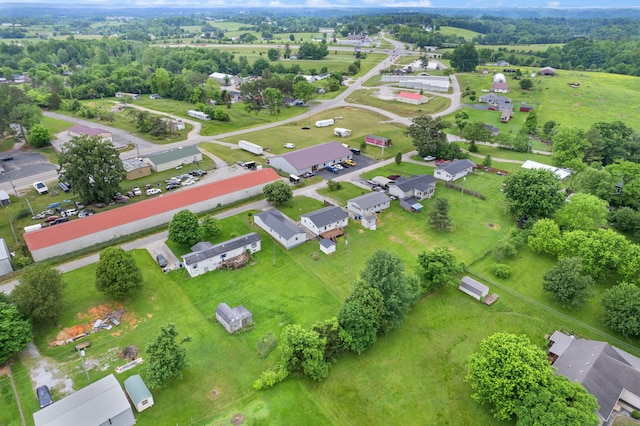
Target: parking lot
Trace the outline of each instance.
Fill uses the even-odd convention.
[[[8,182],[8,174],[13,181],[17,181],[23,179],[43,173],[52,172],[56,172],[56,166],[50,162],[41,154],[33,152],[25,152],[16,149],[2,153],[14,158],[12,160],[6,161],[2,161],[1,165],[4,170],[0,175],[0,183]]]
[[[376,163],[376,160],[364,155],[354,155],[353,160],[356,164],[356,166],[352,166],[346,167],[342,170],[338,170],[337,173],[332,173],[324,169],[318,171],[317,175],[322,177],[323,179],[328,180],[333,179],[342,174],[354,172]]]

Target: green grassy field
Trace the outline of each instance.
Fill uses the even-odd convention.
[[[298,121],[282,125],[276,128],[264,130],[233,137],[225,138],[223,142],[237,143],[241,138],[268,148],[274,155],[289,151],[282,146],[289,142],[294,143],[298,149],[325,142],[337,140],[358,148],[366,135],[372,133],[386,137],[391,138],[393,142],[393,149],[385,150],[385,158],[390,158],[398,151],[407,152],[413,149],[412,141],[404,135],[404,126],[387,122],[387,118],[367,110],[363,110],[356,107],[346,107],[327,111],[304,118]],[[323,119],[332,118],[339,116],[343,118],[336,121],[335,125],[319,129],[314,126],[315,121]],[[344,127],[352,130],[352,136],[344,138],[338,138],[333,135],[333,127]],[[368,147],[367,154],[379,158],[380,154],[372,147]],[[302,126],[310,125],[310,130],[302,130]],[[246,159],[246,154],[237,159]]]
[[[450,99],[430,94],[425,95],[430,99],[428,103],[420,105],[414,105],[400,102],[393,100],[385,100],[381,99],[376,96],[377,90],[375,89],[370,90],[362,89],[353,92],[350,96],[345,99],[348,102],[373,106],[393,113],[402,117],[413,118],[422,115],[430,115],[444,110],[449,107],[451,103]],[[400,92],[400,89],[394,92]]]
[[[628,100],[635,97],[640,87],[640,80],[636,77],[602,73],[558,70],[558,75],[554,77],[533,77],[534,85],[532,91],[524,91],[520,89],[517,81],[507,76],[511,91],[508,95],[516,105],[523,101],[535,106],[538,116],[538,122],[540,126],[551,119],[563,125],[586,129],[597,121],[609,122],[621,121],[633,128],[640,126],[640,106]],[[462,91],[467,87],[476,91],[477,98],[482,95],[481,89],[490,89],[492,74],[469,73],[467,74],[457,74]],[[524,120],[524,113],[516,112],[513,120],[505,127],[495,126],[514,131]],[[486,117],[487,123],[492,124],[500,118],[488,120],[496,111],[473,111],[474,115]],[[539,70],[532,68],[521,68],[525,76]],[[579,88],[571,88],[567,83],[580,83]],[[466,97],[462,102],[471,102]],[[471,109],[466,109],[467,113],[472,114]]]
[[[473,31],[460,28],[445,26],[441,26],[439,32],[445,35],[453,35],[463,37],[466,41],[470,41],[474,38],[481,34],[480,33]]]

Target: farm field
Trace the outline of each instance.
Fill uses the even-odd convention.
[[[462,37],[467,41],[471,41],[474,38],[481,34],[480,33],[473,31],[460,28],[453,27],[447,26],[441,26],[439,30],[437,31],[444,35],[454,35]]]
[[[608,122],[621,121],[633,128],[640,127],[640,106],[628,100],[634,99],[640,88],[640,78],[636,77],[595,72],[558,70],[556,77],[533,77],[533,90],[523,92],[516,81],[507,74],[507,80],[512,90],[508,95],[516,105],[523,101],[535,107],[537,112],[539,126],[552,119],[562,125],[586,129],[596,121]],[[476,92],[477,97],[482,95],[481,89],[489,89],[491,85],[491,74],[485,75],[478,73],[457,74],[462,91],[467,87]],[[539,69],[521,67],[524,75],[529,75]],[[576,88],[569,87],[569,83],[576,83],[580,86]],[[520,121],[516,112],[515,122],[523,122],[524,118]],[[464,98],[462,102],[470,102],[468,98]]]
[[[405,126],[386,122],[388,118],[373,112],[355,107],[345,107],[327,111],[306,117],[295,122],[285,124],[274,128],[232,137],[224,138],[223,142],[237,143],[241,138],[269,149],[272,154],[279,154],[290,151],[283,147],[284,144],[290,142],[295,144],[297,149],[315,145],[320,143],[338,140],[351,146],[358,148],[366,135],[372,133],[392,139],[393,143],[392,149],[385,150],[385,158],[391,158],[397,151],[407,152],[413,149],[412,141],[404,135]],[[314,125],[315,121],[334,117],[342,117],[332,126],[317,129]],[[333,133],[333,127],[344,127],[352,130],[352,136],[344,138],[337,138]],[[376,148],[369,146],[366,153],[376,158],[380,158]],[[310,129],[304,131],[301,127],[309,125]]]

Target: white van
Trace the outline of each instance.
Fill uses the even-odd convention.
[[[300,183],[300,177],[296,175],[292,174],[289,177],[289,181],[294,184],[296,184]]]

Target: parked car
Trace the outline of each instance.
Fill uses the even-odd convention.
[[[43,219],[47,217],[45,213],[43,212],[36,215],[32,216],[32,220],[38,220]]]
[[[83,210],[78,213],[78,217],[81,218],[94,215],[94,210],[88,209],[84,210]]]
[[[295,144],[291,143],[285,143],[284,146],[284,148],[290,149],[294,149],[295,148]]]
[[[57,216],[50,216],[44,220],[44,223],[50,223],[55,221],[60,218]]]
[[[358,165],[353,160],[349,159],[348,159],[344,161],[346,162],[345,163],[350,166],[353,166],[351,167]]]
[[[0,161],[9,161],[13,160],[14,157],[13,156],[9,154],[5,154],[5,155],[0,156]]]
[[[139,196],[143,194],[142,193],[139,187],[135,187],[132,189],[132,193],[133,192],[135,196]]]
[[[74,201],[74,206],[75,204],[76,208],[81,210],[85,208],[85,204],[81,203],[83,202],[76,201],[75,203]]]
[[[44,194],[48,192],[48,188],[46,184],[44,182],[38,181],[34,183],[33,182],[33,186],[40,195]]]
[[[180,185],[176,183],[171,183],[173,184],[168,184],[165,189],[167,190],[167,191],[176,189],[180,187]]]
[[[332,166],[328,166],[327,165],[326,170],[332,173],[337,174],[339,172],[338,169]]]
[[[181,183],[182,186],[188,186],[192,185],[196,183],[196,181],[192,179],[188,179]]]
[[[498,175],[501,176],[506,176],[506,173],[499,171],[495,173]]]
[[[69,192],[70,188],[69,187],[66,183],[62,182],[58,182],[58,185],[61,190],[66,193]]]
[[[361,150],[357,148],[350,148],[351,152],[356,155],[360,155],[361,154]]]
[[[71,208],[73,209],[68,209],[65,211],[65,215],[68,216],[73,216],[78,214],[78,210],[75,208]]]
[[[104,208],[106,205],[103,203],[95,203],[92,205],[96,208]]]
[[[145,191],[145,192],[147,196],[155,195],[161,193],[161,189],[157,188],[150,188]]]
[[[312,177],[316,175],[316,173],[312,172],[307,172],[302,175],[303,178],[308,178]]]
[[[339,170],[343,170],[344,168],[341,164],[337,163],[333,164],[332,166],[335,168]]]
[[[130,198],[129,199],[133,198],[134,196],[135,198],[135,194],[131,191],[127,191],[126,196]]]
[[[193,176],[203,176],[207,174],[209,172],[199,169],[197,170],[192,171],[189,173]]]
[[[118,195],[114,196],[114,201],[117,203],[126,203],[129,201],[129,197],[119,194],[121,195]]]
[[[68,222],[69,220],[69,218],[67,217],[61,217],[49,223],[50,226],[55,225],[61,223]]]
[[[157,262],[160,267],[163,268],[167,266],[167,264],[166,260],[162,254],[158,254],[156,257]]]
[[[433,156],[426,156],[422,158],[424,159],[422,160],[427,161],[433,161],[437,158]]]
[[[40,406],[40,408],[43,408],[52,404],[53,400],[49,389],[48,386],[44,385],[37,388],[36,393],[37,391],[37,396]]]

